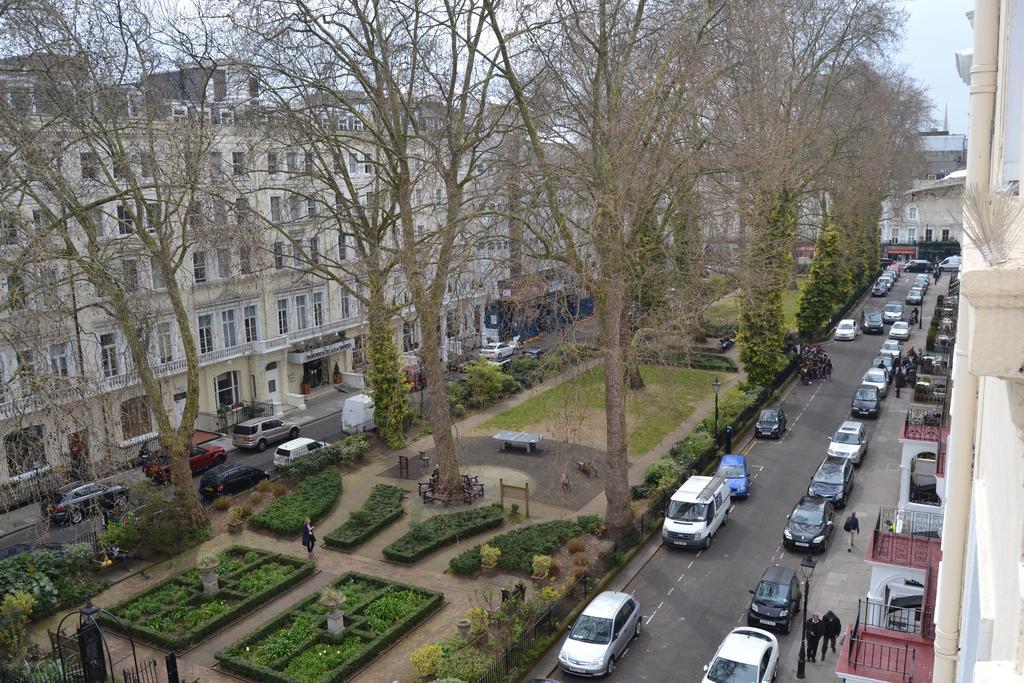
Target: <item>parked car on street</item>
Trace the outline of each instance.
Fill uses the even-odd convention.
[[[875,367],[884,366],[887,373],[887,379],[891,381],[891,377],[894,361],[894,357],[887,354],[879,354],[873,359],[871,367]]]
[[[728,683],[734,681],[757,683],[768,683],[776,678],[779,658],[779,645],[775,636],[761,629],[740,627],[732,630],[722,642],[709,664],[705,665],[702,683]]]
[[[755,438],[773,438],[780,439],[787,429],[787,422],[785,412],[780,408],[775,409],[766,409],[761,411],[755,426]]]
[[[881,396],[880,392],[876,386],[866,384],[862,384],[856,389],[851,406],[851,414],[854,416],[863,416],[877,418],[879,414],[881,402]]]
[[[921,273],[923,274],[918,274],[915,278],[914,284],[911,286],[914,288],[920,288],[926,293],[928,289],[931,281],[930,275],[926,273]]]
[[[898,263],[891,263],[886,266],[886,272],[892,272],[897,280],[899,279],[902,274],[903,270],[903,264],[896,262]]]
[[[58,488],[43,505],[43,516],[52,522],[77,524],[83,521],[86,516],[97,514],[103,510],[114,510],[125,505],[127,501],[127,490],[119,485],[109,485],[92,482],[75,481]]]
[[[580,675],[598,676],[614,673],[617,659],[622,656],[632,639],[640,635],[642,630],[642,620],[639,601],[628,593],[606,591],[597,595],[587,606],[573,624],[568,636],[559,653],[558,660],[560,668],[569,673]]]
[[[721,458],[716,476],[725,478],[729,486],[732,497],[745,498],[749,496],[752,481],[748,464],[744,455],[736,454],[725,454]]]
[[[888,339],[880,346],[879,355],[888,355],[894,357],[901,355],[901,342],[894,339]]]
[[[824,498],[831,501],[836,508],[845,508],[855,485],[853,465],[849,459],[839,456],[825,456],[809,483],[807,494]]]
[[[891,301],[886,303],[883,313],[883,318],[885,323],[890,323],[904,319],[903,318],[904,310],[903,305],[898,302],[893,302]]]
[[[298,438],[301,429],[297,424],[272,417],[263,417],[245,421],[235,425],[232,431],[232,444],[238,448],[246,448],[261,451],[265,450],[268,445],[289,439]]]
[[[286,442],[277,448],[273,460],[274,467],[279,467],[292,464],[306,455],[326,446],[324,442],[302,437]]]
[[[862,378],[862,384],[876,387],[879,391],[880,397],[884,399],[887,395],[888,383],[888,375],[887,371],[876,367],[868,370]]]
[[[886,280],[878,279],[874,284],[871,291],[871,296],[876,297],[885,297],[889,290],[889,287]]]
[[[862,329],[865,334],[884,334],[884,322],[881,311],[865,311],[862,315]]]
[[[479,352],[479,357],[484,359],[495,360],[499,360],[512,357],[516,348],[512,345],[504,342],[493,342],[483,345]]]
[[[947,257],[941,261],[940,260],[939,267],[940,271],[950,271],[955,272],[960,269],[961,261],[961,256],[957,255]]]
[[[851,319],[844,319],[838,323],[834,337],[836,341],[844,340],[849,341],[855,340],[857,335],[857,324],[855,320]]]
[[[897,276],[894,272],[886,271],[879,277],[879,281],[883,282],[888,290],[890,290],[897,280]]]
[[[206,500],[211,500],[219,496],[238,493],[253,487],[261,481],[269,479],[269,475],[264,471],[254,466],[225,464],[214,468],[204,473],[200,481],[199,493]]]
[[[828,455],[848,458],[856,465],[860,465],[868,450],[868,439],[866,427],[862,422],[848,420],[843,422],[832,437],[827,451]]]
[[[889,332],[889,338],[901,341],[905,341],[909,339],[911,333],[909,323],[902,321],[894,322]]]
[[[747,622],[751,627],[756,625],[779,628],[785,633],[789,633],[795,614],[801,609],[802,593],[796,573],[791,567],[773,565],[766,569],[756,588],[750,591],[753,595],[748,609]]]
[[[915,287],[908,292],[905,298],[905,303],[908,305],[918,306],[922,304],[924,296],[924,293],[922,289]]]
[[[909,272],[931,272],[932,268],[932,265],[930,261],[921,259],[915,259],[907,262],[904,266],[904,271]]]
[[[197,474],[224,463],[227,459],[227,454],[224,448],[212,444],[207,445],[193,445],[190,450],[189,465],[192,475]],[[155,482],[160,483],[170,482],[171,470],[167,455],[162,453],[148,458],[143,466],[143,473]]]
[[[529,358],[533,358],[538,359],[545,354],[546,350],[542,347],[538,346],[530,346],[522,349],[522,353],[523,357]]]
[[[834,529],[833,521],[834,515],[834,507],[830,501],[816,496],[803,496],[787,517],[787,524],[783,532],[783,547],[799,551],[826,551],[830,543]]]

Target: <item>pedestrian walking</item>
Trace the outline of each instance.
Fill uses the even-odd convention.
[[[823,634],[821,656],[823,662],[830,644],[833,653],[836,653],[836,645],[837,639],[841,632],[841,623],[838,617],[830,610],[825,613],[822,619],[823,629]]]
[[[900,393],[902,388],[906,385],[905,378],[905,373],[903,368],[898,368],[895,375],[894,383],[896,390],[896,397],[900,399]]]
[[[826,361],[825,369],[826,379],[831,379],[833,367],[831,360],[830,359]]]
[[[848,536],[848,552],[852,552],[854,545],[854,535],[860,533],[859,521],[854,510],[847,518],[843,528]]]
[[[937,264],[934,270],[934,279],[936,284],[938,284],[940,277],[941,270],[939,266]]]
[[[818,614],[814,613],[805,623],[807,646],[807,657],[809,662],[816,662],[816,656],[819,642],[823,634],[823,624]]]
[[[313,554],[316,542],[316,538],[314,532],[314,528],[311,522],[311,518],[307,517],[304,523],[302,533],[302,544],[307,550],[309,557]]]

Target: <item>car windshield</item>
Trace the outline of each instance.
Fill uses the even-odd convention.
[[[734,464],[727,464],[720,467],[718,473],[721,476],[728,478],[742,478],[746,476],[746,473],[742,465]]]
[[[759,584],[755,592],[755,603],[776,607],[786,607],[788,604],[788,585],[762,581]]]
[[[793,512],[791,516],[791,521],[796,524],[819,525],[823,522],[823,510],[819,508],[810,508],[798,507]]]
[[[878,356],[874,359],[874,365],[877,367],[880,363],[886,366],[886,367],[890,367],[892,363],[892,358],[886,355]]]
[[[855,432],[842,431],[838,431],[834,436],[832,440],[833,442],[842,444],[857,445],[860,443],[859,435]]]
[[[240,424],[234,426],[233,431],[234,434],[245,435],[252,435],[256,433],[256,426],[252,425],[244,425]]]
[[[856,392],[855,399],[860,400],[875,400],[876,396],[877,390],[865,388],[859,388]]]
[[[601,618],[584,615],[579,617],[574,625],[569,637],[574,640],[585,642],[602,644],[610,642],[612,626],[612,620],[607,618]]]
[[[707,504],[677,501],[671,501],[669,507],[668,514],[668,518],[675,521],[688,522],[697,522],[705,520],[707,511]]]
[[[766,411],[761,412],[760,416],[758,421],[761,423],[774,424],[778,422],[778,416],[777,412],[773,411]]]
[[[879,322],[881,319],[881,314],[877,313],[871,313],[866,316],[866,319],[868,322],[875,323]]]
[[[880,370],[870,371],[864,376],[864,380],[868,382],[879,383],[885,383],[886,380],[884,372]]]
[[[756,665],[742,663],[720,657],[713,662],[706,675],[707,679],[715,683],[757,683],[758,669]]]
[[[854,325],[852,321],[843,321],[839,323],[838,327],[842,329],[848,329],[853,327]]]
[[[897,342],[893,341],[888,341],[883,344],[882,349],[889,350],[898,350],[899,346]]]
[[[822,466],[815,475],[815,481],[827,484],[843,484],[843,472],[841,468],[830,466]]]

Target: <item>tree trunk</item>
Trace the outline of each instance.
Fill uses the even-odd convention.
[[[425,316],[420,316],[423,364],[428,402],[428,416],[430,421],[440,475],[442,493],[449,493],[461,486],[459,466],[452,429],[452,424],[447,402],[445,369],[439,354],[440,344],[439,320],[437,314]],[[417,312],[422,312],[424,308],[417,308]]]
[[[626,397],[626,360],[623,346],[621,342],[626,289],[622,276],[615,275],[605,279],[604,290],[598,304],[598,313],[604,341],[604,354],[607,447],[605,461],[606,476],[605,487],[606,503],[605,524],[612,531],[624,530],[632,522],[632,511],[629,504],[628,464],[628,450],[625,401]]]
[[[192,482],[192,473],[189,463],[191,435],[181,428],[160,435],[160,445],[167,454],[171,472],[169,483],[184,515],[189,529],[201,529],[209,526],[210,521],[205,509],[201,505]]]

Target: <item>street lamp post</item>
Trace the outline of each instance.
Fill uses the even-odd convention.
[[[719,441],[719,432],[718,428],[719,420],[719,413],[718,400],[719,394],[722,384],[717,376],[712,383],[715,399],[715,412],[714,435],[715,444],[718,445]]]
[[[800,565],[804,580],[804,596],[803,600],[804,614],[802,619],[801,634],[801,642],[798,657],[798,664],[796,678],[801,679],[805,679],[805,667],[807,659],[806,645],[807,641],[806,625],[809,608],[810,579],[813,573],[816,563],[808,551],[808,553]]]

